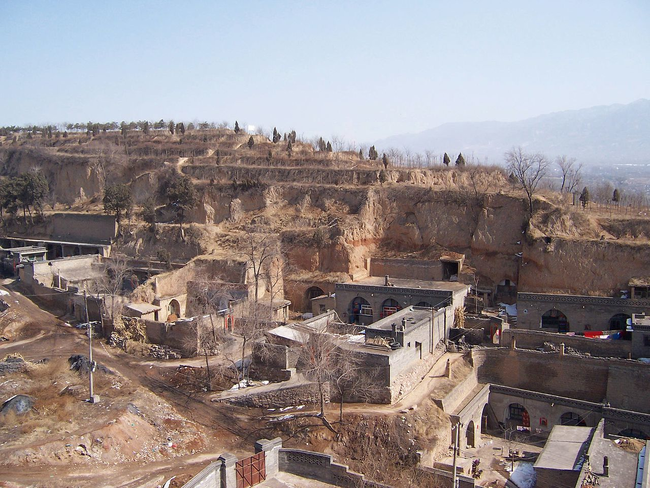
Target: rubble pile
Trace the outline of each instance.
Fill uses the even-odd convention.
[[[153,344],[155,345],[151,345],[149,353],[150,356],[156,359],[181,359],[181,353],[177,350],[169,346],[163,345],[157,345]]]
[[[16,355],[9,355],[4,358],[0,363],[0,376],[2,376],[18,372],[22,372],[26,369],[27,365],[26,361],[20,356]]]

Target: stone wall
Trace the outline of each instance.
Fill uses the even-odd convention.
[[[306,404],[320,404],[320,396],[318,384],[313,382],[303,382],[305,383],[292,384],[285,386],[275,384],[269,389],[262,387],[258,390],[253,389],[250,393],[236,396],[224,399],[229,403],[240,406],[259,408],[281,408],[289,406],[296,406]],[[329,388],[329,384],[325,383],[323,386],[326,403],[329,403],[330,393]]]
[[[571,336],[567,335],[541,331],[514,329],[507,329],[502,332],[501,339],[501,346],[510,347],[514,337],[517,348],[526,349],[539,349],[544,348],[544,343],[552,343],[558,351],[561,343],[569,347],[580,353],[596,357],[610,357],[627,358],[632,351],[632,341],[624,340],[617,340],[590,338],[586,338],[582,336]]]

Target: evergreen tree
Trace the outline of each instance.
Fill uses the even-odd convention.
[[[579,199],[582,204],[583,208],[585,208],[588,204],[590,200],[590,196],[589,191],[587,187],[584,187],[584,188],[579,198]]]
[[[443,159],[443,163],[445,166],[449,166],[450,162],[450,158],[447,153],[444,153]]]
[[[462,153],[459,153],[455,163],[456,166],[465,166],[466,164],[464,157],[463,158]]]
[[[292,155],[292,151],[293,151],[292,147],[292,143],[290,139],[289,140],[287,146],[287,153],[290,158]]]
[[[127,213],[131,210],[133,203],[131,191],[128,185],[124,184],[119,184],[105,187],[103,201],[105,213],[114,214],[117,222],[119,224],[123,213]]]
[[[333,151],[332,147],[331,142],[328,141],[326,146],[326,150],[327,152],[331,152]]]
[[[618,204],[620,201],[620,193],[618,189],[615,189],[612,196],[612,201],[616,204]]]
[[[375,160],[378,158],[378,153],[376,150],[375,146],[374,145],[370,147],[369,152],[369,159],[374,161]]]
[[[175,124],[173,120],[170,120],[168,126],[168,128],[171,134],[173,135],[175,130]]]
[[[360,149],[358,155],[360,160],[364,160],[364,157],[362,149]]]
[[[279,142],[281,138],[280,133],[278,132],[276,127],[275,126],[273,130],[272,141],[274,144]]]
[[[319,137],[318,144],[318,149],[320,152],[324,152],[327,151],[327,145],[325,141],[324,141],[322,137]]]
[[[143,121],[142,126],[142,130],[145,135],[149,135],[150,131],[150,125],[148,121]]]
[[[384,167],[384,169],[387,169],[389,164],[389,161],[387,155],[384,153],[382,157],[382,163]]]
[[[254,145],[254,140],[252,134],[249,138],[247,145],[248,145],[249,149],[253,149],[252,148]]]
[[[292,144],[295,144],[296,142],[296,131],[294,130],[292,130],[289,135],[289,139]]]
[[[237,120],[235,123],[234,130],[234,131],[237,135],[240,131],[240,128]]]
[[[183,122],[178,122],[180,123],[176,124],[176,131],[177,135],[179,133],[182,135],[186,134],[185,133],[185,127]]]

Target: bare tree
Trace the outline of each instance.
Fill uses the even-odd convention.
[[[557,157],[556,164],[560,167],[562,178],[560,189],[560,192],[572,193],[577,189],[581,182],[582,178],[581,174],[582,164],[577,164],[575,158],[569,158],[565,155]]]
[[[548,166],[548,161],[544,155],[538,153],[532,154],[523,152],[521,146],[508,151],[505,155],[505,160],[508,170],[525,193],[528,201],[528,212],[531,217],[533,213],[533,197],[541,181],[546,174]]]
[[[105,262],[105,273],[102,278],[94,282],[92,286],[91,293],[103,294],[102,308],[103,306],[103,316],[107,318],[114,324],[117,317],[121,316],[122,308],[122,302],[121,298],[124,294],[124,284],[130,277],[132,272],[128,264],[127,257],[120,254],[115,254]]]
[[[254,293],[254,302],[259,303],[259,289],[263,275],[274,259],[278,258],[279,254],[278,244],[274,235],[257,233],[252,229],[248,229],[246,233],[245,253],[248,259],[248,269],[252,272],[255,286]]]
[[[327,386],[335,375],[335,372],[340,361],[340,350],[335,336],[324,332],[311,333],[308,342],[302,346],[300,358],[300,363],[303,371],[306,376],[317,384],[319,393],[319,401],[320,411],[318,416],[326,427],[333,432],[338,434],[326,417],[325,408],[325,404],[328,400],[327,396],[328,392]]]

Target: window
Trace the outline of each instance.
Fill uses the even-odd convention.
[[[523,416],[524,412],[526,412],[525,408],[523,406],[519,404],[510,404],[509,409],[509,418],[512,420],[519,420],[519,421],[523,420]]]

